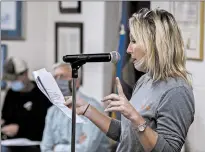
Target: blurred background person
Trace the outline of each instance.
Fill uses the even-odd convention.
[[[2,136],[2,140],[9,139],[25,138],[34,141],[41,141],[45,122],[45,117],[47,113],[47,109],[51,106],[51,103],[38,88],[35,82],[30,80],[28,76],[28,70],[27,63],[21,59],[15,57],[11,57],[5,62],[4,67],[4,72],[3,79],[10,83],[10,87],[6,94],[5,99],[2,110],[2,117],[1,122],[2,126],[1,130]],[[11,150],[14,151],[16,150]]]
[[[57,152],[69,152],[71,149],[71,134],[72,123],[63,112],[54,105],[48,110],[48,113],[46,119],[46,123],[44,131],[43,138],[41,145],[42,152],[54,151]],[[76,124],[76,152],[109,152],[110,145],[108,139],[103,132],[96,127],[91,121],[86,118],[84,118],[86,122],[85,124]],[[72,74],[72,70],[70,64],[61,63],[54,66],[54,76],[58,85],[64,96],[71,96],[72,89],[70,81],[71,83]],[[95,107],[100,111],[103,112],[103,109],[99,102],[92,98],[84,94],[80,88],[81,72],[80,72],[76,83],[77,95],[77,100],[83,100],[87,101]]]

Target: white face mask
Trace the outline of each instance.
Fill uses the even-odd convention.
[[[144,66],[144,59],[146,58],[143,57],[139,60],[134,62],[134,66],[136,70],[143,72],[146,72],[146,68]]]

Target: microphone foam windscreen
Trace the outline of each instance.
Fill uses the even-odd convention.
[[[111,57],[111,62],[114,63],[118,63],[116,62],[120,61],[121,58],[119,53],[116,51],[112,51],[111,53],[110,51]]]

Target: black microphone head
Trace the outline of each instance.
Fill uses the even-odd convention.
[[[110,51],[111,59],[112,64],[113,63],[118,63],[116,62],[120,61],[121,57],[119,53],[116,51],[112,51],[111,53]]]

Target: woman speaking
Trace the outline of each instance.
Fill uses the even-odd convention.
[[[134,88],[130,101],[128,101],[123,92],[122,87],[118,78],[116,79],[118,94],[111,94],[105,97],[102,101],[107,103],[108,105],[105,111],[110,112],[119,112],[122,114],[121,121],[113,119],[99,112],[91,105],[85,102],[77,101],[76,106],[77,115],[83,115],[93,122],[97,126],[109,137],[119,142],[117,152],[180,152],[186,138],[188,130],[194,119],[195,107],[193,92],[191,84],[188,77],[188,73],[185,67],[186,60],[184,46],[181,33],[173,15],[166,11],[158,9],[154,10],[143,9],[136,13],[129,19],[130,41],[127,51],[132,57],[134,66],[137,70],[145,73],[137,82]],[[71,104],[72,100],[70,97],[66,102],[66,105]]]

